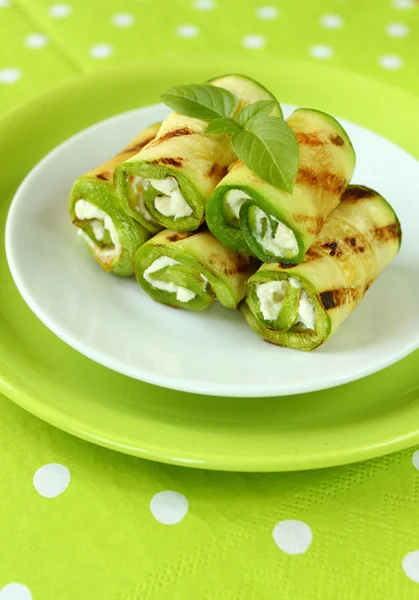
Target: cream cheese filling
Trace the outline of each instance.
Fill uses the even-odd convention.
[[[148,188],[149,184],[149,180],[143,178],[138,176],[134,175],[131,181],[132,188],[134,192],[137,196],[137,203],[135,207],[134,206],[135,211],[142,215],[146,220],[152,222],[154,220],[147,208],[144,202],[144,191]]]
[[[82,229],[78,228],[78,233],[88,244],[92,248],[98,256],[108,259],[119,257],[122,251],[122,246],[119,239],[118,233],[110,216],[105,212],[89,202],[83,199],[79,199],[75,205],[75,211],[76,217],[80,220],[91,220],[92,229],[98,243],[103,240],[105,229],[109,232],[113,244],[113,248],[102,248],[91,239]]]
[[[231,210],[233,214],[236,218],[239,218],[240,210],[241,207],[246,200],[251,198],[247,193],[239,189],[230,189],[225,195],[225,201]]]
[[[144,192],[151,185],[160,193],[154,200],[154,204],[157,210],[163,215],[167,217],[173,217],[174,220],[191,215],[194,211],[185,200],[179,188],[177,180],[173,177],[169,176],[163,179],[153,179],[143,178],[134,174],[131,178],[132,188],[137,197],[137,203],[134,209],[145,217],[149,221],[154,221],[144,202]]]
[[[265,320],[275,320],[278,316],[284,299],[286,294],[287,283],[286,280],[280,280],[278,281],[271,281],[261,284],[256,287],[256,292],[260,305],[260,309]]]
[[[194,212],[190,205],[186,202],[179,188],[178,181],[173,177],[169,176],[164,179],[159,180],[155,179],[150,179],[149,182],[161,195],[156,196],[154,203],[157,210],[166,217],[173,217],[174,221],[180,218],[189,216]]]
[[[265,320],[276,320],[280,311],[286,294],[287,280],[276,280],[260,284],[256,288],[256,293],[259,300],[260,309]],[[315,316],[314,303],[304,290],[302,290],[299,301],[298,312],[298,323],[300,323],[310,330],[314,330],[315,324]],[[300,282],[294,278],[289,278],[289,283],[294,287],[301,288]]]
[[[144,279],[152,286],[157,289],[173,293],[176,293],[176,298],[181,302],[188,302],[193,299],[196,295],[195,293],[188,289],[178,285],[173,282],[168,282],[156,279],[150,277],[151,274],[163,268],[181,263],[167,256],[161,256],[154,261],[144,272]]]
[[[293,231],[277,219],[273,218],[277,225],[276,229],[274,234],[271,225],[270,220],[262,209],[255,207],[256,228],[255,235],[257,242],[266,250],[277,256],[287,255],[288,256],[293,256],[297,254],[299,249],[297,240]],[[263,228],[263,220],[266,219],[266,230],[264,234],[262,234]]]

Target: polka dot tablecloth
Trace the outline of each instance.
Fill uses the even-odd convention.
[[[413,449],[362,464],[314,472],[264,475],[201,472],[157,464],[114,453],[78,440],[34,418],[0,396],[1,425],[0,448],[1,495],[0,600],[412,600],[419,597],[419,450]],[[321,61],[386,82],[419,95],[419,4],[412,0],[273,0],[266,3],[253,0],[91,0],[0,0],[0,111],[5,111],[79,74],[148,57],[165,60],[190,55],[209,55],[240,54],[244,63],[251,53],[310,61]]]

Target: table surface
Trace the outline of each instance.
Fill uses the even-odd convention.
[[[72,437],[44,423],[0,396],[1,431],[0,442],[1,498],[0,600],[91,600],[170,600],[195,598],[199,600],[372,600],[419,599],[419,529],[417,515],[419,499],[419,450],[412,449],[365,463],[319,471],[281,474],[243,474],[196,471],[153,463],[110,452]],[[217,57],[223,54],[248,55],[273,56],[330,64],[392,84],[414,95],[419,95],[419,5],[413,0],[240,0],[71,0],[54,4],[53,0],[0,0],[0,112],[5,112],[63,82],[90,71],[149,57],[166,61],[191,54]]]

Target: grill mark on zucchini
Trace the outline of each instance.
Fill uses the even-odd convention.
[[[299,168],[297,176],[297,183],[305,183],[312,186],[321,188],[325,191],[340,195],[346,187],[346,179],[334,173],[331,173],[326,171],[318,173],[315,170]]]
[[[322,254],[311,248],[307,251],[304,261],[305,263],[308,262],[312,262],[321,258],[322,258]]]
[[[177,129],[170,131],[169,131],[160,137],[154,139],[154,140],[150,145],[150,147],[155,147],[167,140],[172,138],[175,137],[185,136],[190,135],[194,133],[193,131],[186,127],[182,127],[182,128]]]
[[[319,298],[322,305],[325,310],[331,310],[345,304],[349,301],[354,301],[361,295],[359,288],[350,287],[352,288],[340,288],[328,290],[320,293]]]
[[[364,252],[366,248],[365,244],[366,242],[365,238],[358,238],[358,239],[354,236],[350,236],[352,237],[348,237],[344,238],[344,242],[349,245],[352,252],[357,253],[362,253]]]
[[[215,178],[219,181],[226,175],[228,171],[228,167],[220,165],[221,164],[214,163],[210,169],[207,175],[207,176],[211,178]]]
[[[320,139],[316,133],[312,132],[307,133],[305,132],[298,132],[294,135],[296,135],[297,140],[300,145],[305,145],[315,147],[322,146],[326,143]]]
[[[184,161],[185,160],[181,157],[174,158],[170,157],[163,157],[161,158],[149,161],[148,160],[148,164],[159,165],[168,165],[176,167],[181,167]]]
[[[333,257],[339,258],[342,256],[342,252],[339,248],[338,243],[335,241],[331,242],[323,243],[322,248],[329,251],[329,255]]]
[[[324,257],[322,256],[324,255],[311,248],[307,251],[304,260],[302,264],[304,264],[318,260]],[[278,262],[277,264],[280,268],[285,269],[291,269],[295,267],[296,267],[296,265],[292,263]]]
[[[376,239],[381,242],[388,242],[395,239],[399,239],[400,235],[400,227],[399,223],[391,223],[391,224],[381,227],[373,229],[373,234]]]
[[[375,278],[373,278],[369,280],[366,284],[364,288],[364,294],[366,293],[371,286],[372,284],[375,280]]]
[[[180,231],[174,233],[168,237],[167,236],[167,241],[168,241],[173,243],[191,236],[195,234],[195,232],[194,231],[190,232],[184,232]]]
[[[103,172],[95,175],[96,178],[100,180],[107,181],[108,181],[112,178],[112,174],[108,172]]]
[[[308,232],[316,235],[320,232],[322,228],[324,223],[324,219],[320,217],[315,217],[307,215],[294,215],[295,222],[300,223],[305,223],[307,228]]]
[[[155,139],[154,136],[150,136],[150,137],[138,142],[135,144],[129,147],[124,149],[117,154],[117,156],[119,156],[130,153],[138,152],[154,139]]]
[[[230,265],[226,260],[222,258],[220,254],[216,252],[210,255],[208,259],[209,263],[218,265],[223,271],[225,275],[229,276],[245,272],[247,271],[253,260],[244,256],[232,250],[232,251],[227,254],[231,261],[236,264]]]
[[[361,199],[372,198],[377,195],[374,191],[366,187],[362,186],[354,186],[348,188],[344,191],[342,195],[341,202],[354,203]]]

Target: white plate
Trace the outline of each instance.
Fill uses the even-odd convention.
[[[239,311],[229,311],[214,303],[208,310],[198,313],[172,309],[153,302],[133,279],[122,279],[105,274],[89,256],[82,240],[78,238],[68,216],[68,196],[72,183],[79,175],[100,164],[122,148],[137,132],[149,124],[166,116],[167,110],[161,106],[152,106],[125,113],[92,126],[63,143],[43,159],[30,173],[20,187],[11,205],[6,228],[6,252],[13,278],[25,301],[46,326],[76,350],[105,366],[132,377],[170,388],[206,394],[236,396],[266,396],[292,394],[322,389],[355,380],[381,369],[402,358],[419,346],[419,162],[403,150],[380,136],[352,123],[341,120],[354,144],[357,155],[357,166],[353,181],[373,187],[387,198],[394,207],[402,223],[403,235],[402,250],[394,262],[376,281],[362,302],[328,342],[310,354],[267,345],[247,326]],[[295,107],[285,106],[286,115]]]

